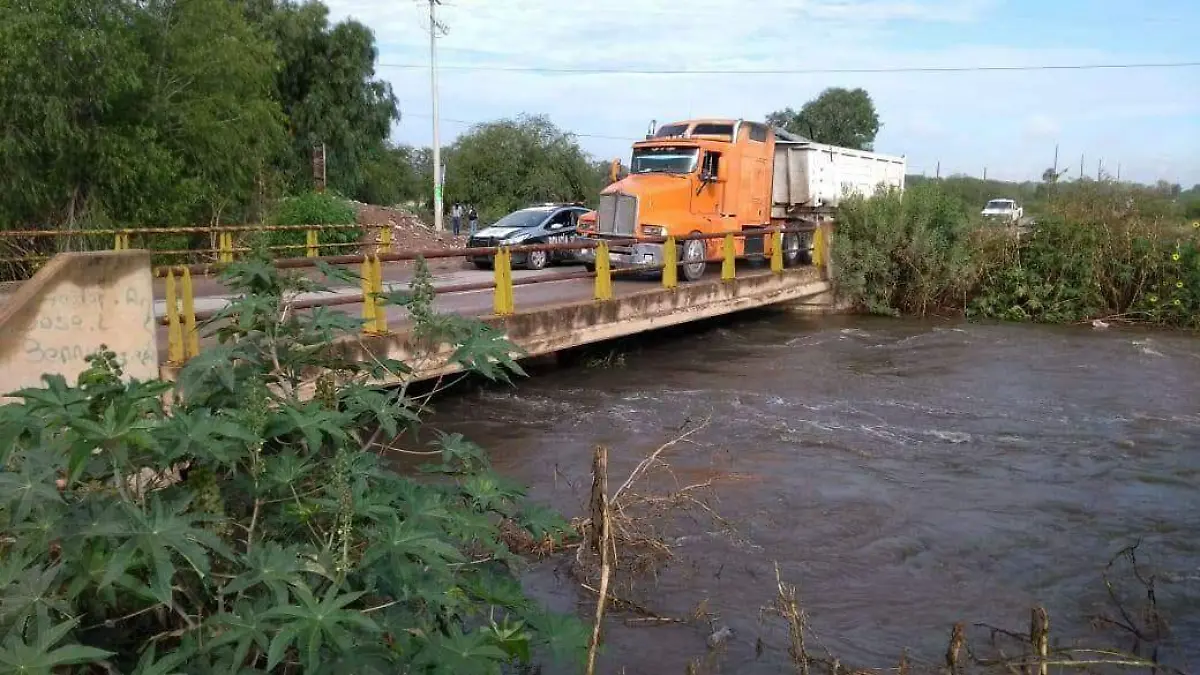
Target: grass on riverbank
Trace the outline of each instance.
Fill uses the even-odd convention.
[[[978,318],[1064,323],[1101,319],[1200,329],[1200,229],[1188,223],[1175,204],[1148,189],[1109,183],[1063,184],[1034,226],[1021,233],[982,222],[965,203],[936,184],[924,184],[902,193],[883,193],[871,199],[851,199],[840,208],[833,252],[838,293],[861,311],[880,314],[959,313]]]

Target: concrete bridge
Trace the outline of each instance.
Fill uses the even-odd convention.
[[[698,282],[680,283],[671,272],[656,278],[631,278],[627,271],[611,271],[601,255],[595,273],[568,266],[535,272],[511,270],[509,249],[488,249],[497,261],[495,272],[467,271],[460,262],[434,275],[435,311],[479,318],[507,336],[528,357],[768,305],[799,303],[820,307],[831,302],[828,275],[828,230],[815,234],[814,264],[785,268],[779,255],[760,260],[725,260],[720,253],[733,247],[710,241],[710,273]],[[0,301],[0,376],[5,392],[38,384],[43,373],[60,373],[70,381],[87,366],[84,358],[104,344],[122,357],[128,377],[172,379],[177,369],[209,344],[200,326],[233,299],[204,265],[152,268],[148,251],[120,250],[103,252],[61,254]],[[409,318],[403,308],[375,302],[377,295],[408,288],[414,254],[381,254],[278,259],[275,266],[312,276],[319,262],[351,269],[363,279],[358,287],[342,285],[326,292],[301,294],[289,299],[296,312],[325,307],[364,318],[363,334],[346,338],[343,347],[362,359],[385,357],[401,359],[417,368],[411,379],[423,379],[451,373],[459,367],[449,359],[455,345],[419,350],[411,336]],[[462,262],[464,251],[427,253],[428,257]],[[547,248],[535,245],[511,250]]]

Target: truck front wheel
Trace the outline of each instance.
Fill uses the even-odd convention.
[[[683,243],[680,259],[683,278],[687,281],[695,281],[701,278],[705,272],[707,255],[706,251],[705,240],[691,239]],[[692,235],[701,234],[698,232],[693,232]]]

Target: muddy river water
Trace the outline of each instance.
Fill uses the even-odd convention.
[[[849,318],[813,318],[771,313],[747,315],[694,330],[644,339],[617,357],[546,371],[511,388],[488,387],[441,401],[433,425],[462,433],[488,448],[498,471],[530,487],[531,496],[574,516],[583,510],[594,444],[611,447],[610,473],[616,481],[687,422],[712,417],[712,424],[667,457],[680,481],[714,478],[713,507],[737,529],[733,540],[704,518],[674,524],[675,560],[638,593],[659,614],[686,616],[701,600],[733,632],[716,665],[724,673],[773,673],[785,669],[786,629],[759,612],[774,596],[774,566],[799,589],[815,638],[848,663],[885,667],[907,647],[916,660],[934,662],[944,654],[950,628],[955,621],[982,622],[1027,631],[1031,606],[1046,606],[1056,638],[1082,638],[1128,648],[1128,641],[1090,628],[1089,617],[1109,608],[1101,575],[1113,554],[1140,539],[1139,562],[1158,575],[1157,596],[1172,629],[1171,659],[1194,673],[1200,671],[1200,339],[1188,335],[1124,330]],[[601,670],[612,673],[683,673],[688,660],[705,655],[709,625],[627,627],[618,616],[609,624]],[[578,611],[582,600],[573,581],[543,565],[530,573],[530,590],[562,611]]]

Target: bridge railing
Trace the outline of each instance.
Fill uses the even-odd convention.
[[[249,252],[253,249],[237,243],[236,235],[305,232],[305,244],[275,244],[264,247],[269,251],[288,254],[302,251],[305,257],[319,257],[323,252],[359,248],[365,244],[361,241],[329,241],[326,234],[339,233],[379,232],[370,239],[378,242],[379,248],[389,250],[392,243],[392,227],[377,225],[337,224],[331,225],[246,225],[50,230],[18,230],[0,231],[0,270],[6,278],[26,278],[55,253],[70,250],[127,250],[131,248],[144,248],[157,257],[172,260],[197,258],[227,263],[233,261],[238,254]],[[188,235],[208,235],[211,246],[172,248],[173,238]],[[153,244],[164,242],[169,246],[160,249]]]
[[[812,263],[828,279],[830,230],[827,225],[700,234],[678,237],[627,239],[581,239],[568,243],[521,245],[464,249],[280,259],[273,263],[278,270],[313,268],[321,264],[335,266],[358,266],[359,292],[296,300],[288,304],[294,310],[362,304],[362,334],[374,336],[389,334],[383,267],[384,263],[407,262],[420,259],[492,257],[493,275],[490,281],[437,286],[434,293],[440,295],[472,291],[491,290],[493,294],[493,314],[499,316],[512,315],[516,310],[515,289],[520,286],[580,279],[593,279],[593,300],[603,302],[614,299],[613,279],[617,277],[661,272],[660,284],[665,290],[679,287],[676,245],[689,240],[721,240],[720,255],[706,258],[705,263],[721,264],[720,277],[723,283],[737,279],[738,259],[759,258],[761,254],[737,256],[736,238],[770,236],[773,241],[768,255],[771,273],[782,275],[784,271],[783,236],[789,233],[813,233]],[[226,267],[227,263],[164,266],[155,268],[154,275],[165,280],[166,313],[158,321],[167,327],[167,365],[180,365],[200,352],[198,325],[221,314],[221,309],[197,310],[194,280],[197,276],[213,274]],[[596,250],[595,271],[571,271],[514,279],[512,272],[512,254],[539,251],[574,251],[588,249]],[[663,243],[663,262],[616,268],[610,265],[609,247],[639,243]]]

